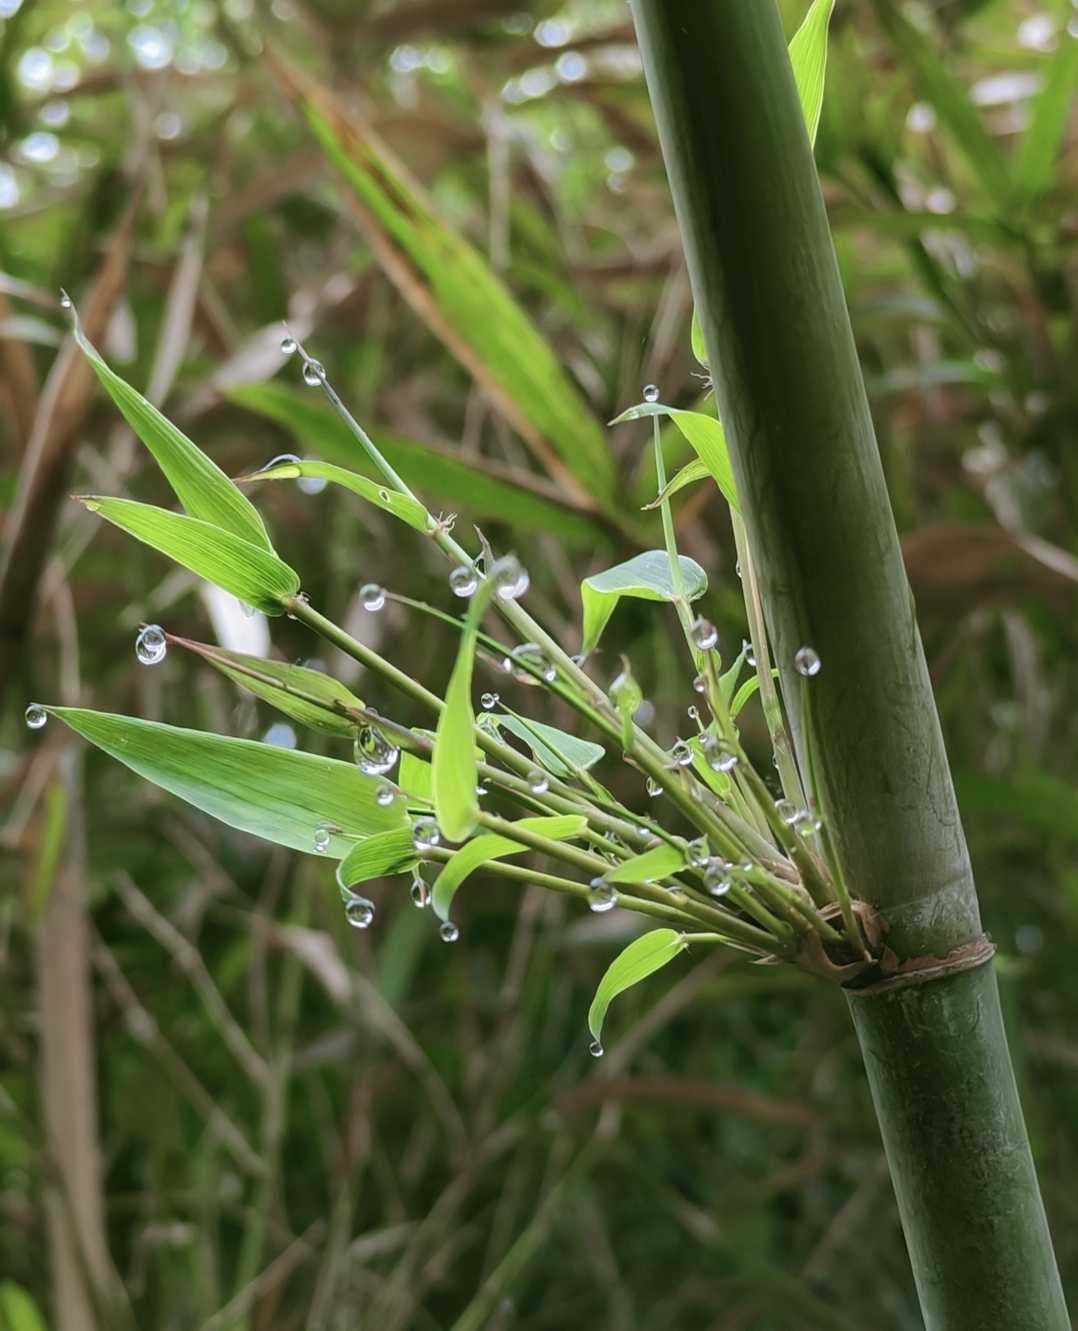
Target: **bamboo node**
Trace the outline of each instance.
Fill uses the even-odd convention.
[[[984,933],[943,956],[924,955],[900,961],[891,949],[886,948],[874,972],[863,972],[846,986],[850,992],[862,996],[870,996],[920,985],[979,967],[992,959],[996,950],[990,938]],[[879,977],[866,984],[859,984],[855,982],[871,973]]]

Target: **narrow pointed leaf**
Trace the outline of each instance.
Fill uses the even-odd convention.
[[[137,436],[152,454],[180,502],[191,516],[222,528],[242,539],[267,551],[273,550],[260,513],[223,471],[155,407],[111,369],[86,337],[76,318],[73,336],[101,382]]]
[[[1078,88],[1078,41],[1065,30],[1059,37],[1059,46],[1049,63],[1044,83],[1033,104],[1030,122],[1022,140],[1016,170],[1016,185],[1025,198],[1033,199],[1051,185],[1055,166]]]
[[[694,308],[691,321],[690,332],[691,350],[698,363],[706,369],[709,368],[707,352],[702,329],[697,314]]]
[[[585,653],[593,650],[619,600],[624,596],[653,601],[673,601],[676,594],[672,583],[670,563],[666,551],[649,551],[586,579],[581,585],[583,616],[583,649]],[[707,590],[707,577],[701,566],[684,555],[679,557],[685,592],[691,602]]]
[[[657,509],[685,487],[707,478],[712,474],[702,458],[697,457],[679,469],[653,501],[644,506],[645,510]]]
[[[319,731],[340,737],[354,737],[358,722],[343,715],[341,708],[362,709],[364,703],[335,678],[317,670],[228,650],[220,647],[179,638],[172,638],[178,645],[197,654],[228,677],[297,722]]]
[[[822,109],[828,41],[828,27],[835,0],[814,0],[803,21],[789,43],[789,55],[810,140],[814,145]]]
[[[529,847],[506,835],[491,833],[475,837],[456,852],[434,881],[432,888],[432,907],[440,919],[447,920],[453,898],[464,880],[485,863],[527,851]],[[518,821],[521,827],[554,840],[561,841],[580,835],[585,830],[587,819],[581,815],[559,815],[522,818]]]
[[[403,825],[407,816],[402,806],[381,807],[374,801],[378,780],[364,776],[353,764],[249,740],[220,736],[131,717],[73,708],[56,707],[47,709],[76,732],[145,779],[225,823],[276,844],[313,853],[315,832],[323,822],[332,830],[326,854],[339,859],[348,853],[354,839]]]
[[[650,883],[676,873],[686,866],[685,852],[674,845],[663,843],[625,861],[604,875],[605,881],[613,883]]]
[[[415,849],[411,825],[375,834],[353,846],[338,866],[336,876],[341,887],[349,888],[377,877],[401,874],[410,871],[420,860]]]
[[[504,728],[527,744],[537,761],[551,774],[561,777],[572,777],[579,771],[589,769],[605,756],[605,751],[601,745],[583,739],[541,722],[498,712],[494,718],[500,727]]]
[[[760,686],[760,680],[758,675],[753,675],[743,683],[734,695],[730,705],[730,714],[732,719],[736,719],[747,703],[758,691]],[[773,675],[778,678],[778,670],[772,670]]]
[[[392,514],[416,530],[425,532],[429,527],[427,511],[420,501],[356,473],[334,464],[310,460],[303,460],[297,463],[283,463],[240,478],[244,482],[283,480],[294,480],[302,478],[317,478],[345,488],[379,508]]]
[[[654,416],[667,416],[673,421],[713,478],[727,501],[735,511],[741,512],[723,428],[717,418],[700,412],[671,408],[661,403],[643,403],[626,410],[611,423],[616,424]]]
[[[87,508],[203,578],[267,614],[275,615],[283,613],[282,600],[299,592],[299,576],[272,553],[210,523],[130,500],[83,495],[80,500]]]
[[[432,768],[432,789],[437,821],[444,835],[451,841],[462,841],[473,833],[478,823],[477,768],[471,688],[479,621],[493,591],[493,584],[488,580],[471,599],[436,734]]]
[[[648,932],[628,945],[609,966],[599,983],[588,1013],[588,1025],[593,1037],[599,1041],[610,1002],[619,995],[640,982],[667,964],[686,946],[683,936],[673,929],[663,928]]]

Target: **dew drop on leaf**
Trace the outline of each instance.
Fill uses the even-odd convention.
[[[167,640],[164,632],[159,625],[151,624],[143,627],[137,635],[135,649],[137,659],[141,664],[149,666],[158,664],[163,661],[167,653]]]
[[[48,719],[48,714],[44,707],[36,703],[30,703],[25,710],[24,717],[27,727],[33,730],[39,730],[44,727]]]

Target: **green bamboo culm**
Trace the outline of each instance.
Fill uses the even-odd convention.
[[[875,907],[887,924],[886,943],[900,963],[919,962],[920,983],[887,981],[848,997],[869,1076],[927,1331],[1067,1331],[1070,1327],[1009,1058],[994,973],[982,934],[977,897],[819,185],[775,0],[631,0],[639,41],[712,372],[802,770],[807,768],[794,655],[807,644],[822,658],[822,672],[812,680],[813,762],[841,865],[852,892]]]

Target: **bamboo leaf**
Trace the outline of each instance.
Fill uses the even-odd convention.
[[[477,250],[439,217],[420,188],[409,180],[368,128],[345,113],[322,89],[275,61],[278,75],[289,95],[298,103],[314,136],[350,188],[354,208],[371,241],[383,269],[446,348],[473,374],[489,399],[523,437],[553,477],[561,474],[573,489],[593,497],[599,508],[611,509],[614,490],[614,467],[605,437],[547,341]]]
[[[300,586],[298,575],[272,553],[208,522],[129,500],[96,496],[80,496],[80,501],[90,510],[210,582],[269,615],[282,614],[284,599],[297,593]]]
[[[692,315],[690,330],[690,339],[692,353],[699,364],[706,369],[710,367],[703,332],[695,308]]]
[[[416,799],[431,802],[433,798],[431,763],[405,750],[401,755],[397,784],[407,795]]]
[[[170,641],[196,654],[234,681],[294,720],[313,729],[339,737],[354,737],[358,722],[342,714],[342,709],[363,709],[363,703],[335,678],[321,671],[228,650],[217,646],[170,636]]]
[[[494,582],[492,578],[485,581],[471,599],[436,734],[432,766],[432,788],[436,817],[442,832],[451,841],[462,841],[473,833],[478,823],[477,768],[471,688],[479,621],[493,592]]]
[[[65,707],[47,709],[76,732],[145,779],[229,825],[273,843],[313,853],[316,828],[323,823],[331,830],[326,854],[340,859],[351,849],[352,839],[403,826],[407,816],[400,804],[384,808],[375,803],[378,780],[364,776],[353,764],[248,740],[220,736],[126,716]]]
[[[663,928],[650,931],[628,945],[609,966],[600,981],[588,1012],[588,1025],[594,1040],[599,1041],[607,1012],[613,999],[640,982],[667,964],[686,946],[683,936],[673,929]]]
[[[101,382],[137,436],[149,450],[188,514],[219,527],[252,544],[272,553],[272,547],[260,513],[223,471],[157,409],[110,368],[87,338],[76,317],[74,324],[74,337]]]
[[[536,760],[549,772],[558,777],[573,777],[580,771],[589,769],[606,755],[602,745],[585,740],[542,722],[499,712],[493,716],[497,724],[519,738],[527,744]]]
[[[810,141],[815,144],[822,109],[828,42],[828,28],[835,0],[814,0],[789,45],[789,55]]]
[[[1033,104],[1030,123],[1022,139],[1016,170],[1016,186],[1026,199],[1033,199],[1051,185],[1055,165],[1078,87],[1078,41],[1065,30],[1060,35],[1058,49],[1052,58],[1042,87]]]
[[[583,651],[587,653],[594,649],[619,600],[624,596],[653,601],[671,601],[676,598],[667,551],[648,551],[609,569],[591,576],[581,584],[583,615]],[[707,590],[707,577],[701,566],[687,556],[678,556],[686,595],[689,601],[697,599]]]
[[[612,883],[650,883],[676,873],[686,866],[685,852],[673,844],[663,843],[625,861],[603,875],[605,881]]]
[[[0,1286],[0,1331],[47,1331],[46,1324],[34,1299],[24,1288],[10,1281],[4,1281]]]
[[[338,883],[343,888],[349,888],[377,877],[401,874],[410,871],[420,860],[415,848],[411,825],[378,833],[356,844],[339,863],[336,873]]]
[[[458,850],[435,879],[432,888],[432,907],[440,919],[447,920],[453,898],[464,880],[484,864],[497,859],[527,851],[529,847],[506,835],[490,833],[477,836]],[[579,835],[585,830],[587,819],[581,815],[559,815],[522,818],[518,822],[520,827],[560,842]]]
[[[735,694],[730,704],[730,711],[731,719],[736,719],[747,703],[758,691],[760,686],[760,680],[758,675],[753,675],[742,684]],[[772,674],[777,678],[778,670],[773,670]]]
[[[708,467],[701,458],[697,457],[679,469],[653,501],[644,506],[645,510],[649,510],[658,508],[675,494],[695,482],[708,478],[711,474]]]
[[[741,512],[723,427],[717,418],[698,412],[672,408],[660,403],[643,403],[626,410],[611,423],[616,424],[652,416],[669,416],[692,447],[715,481],[727,501],[735,511]]]
[[[392,514],[416,530],[424,532],[428,529],[428,514],[423,504],[411,497],[337,465],[311,460],[282,463],[240,478],[244,482],[284,480],[306,478],[317,478],[345,488],[377,507]]]
[[[566,494],[530,472],[515,471],[485,459],[473,465],[457,453],[371,428],[370,437],[410,487],[424,495],[458,506],[478,518],[503,520],[518,530],[550,532],[573,546],[609,545],[609,535],[593,516],[573,506]],[[228,392],[229,399],[276,422],[292,436],[298,449],[312,448],[344,465],[374,478],[373,468],[346,425],[324,401],[309,393],[272,382],[233,388]]]

